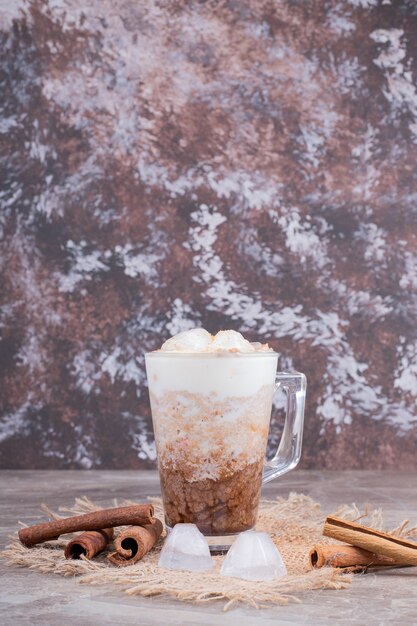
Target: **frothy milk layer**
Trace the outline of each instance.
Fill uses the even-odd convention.
[[[238,332],[231,330],[219,331],[216,335],[212,335],[202,328],[195,328],[178,334],[166,341],[160,349],[146,355],[146,363],[148,379],[154,393],[159,394],[177,390],[192,393],[210,394],[215,393],[220,397],[237,396],[248,396],[255,393],[266,383],[272,384],[277,365],[277,354],[272,351],[267,344],[250,343]]]
[[[146,355],[146,368],[149,387],[153,393],[158,395],[174,391],[184,391],[206,395],[216,394],[220,398],[249,396],[254,394],[265,384],[274,385],[278,356],[275,352],[244,354],[237,353],[215,354],[166,354],[162,352],[153,352]]]

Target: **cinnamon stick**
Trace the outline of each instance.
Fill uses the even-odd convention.
[[[328,516],[325,522],[323,531],[323,535],[342,541],[376,554],[391,558],[394,561],[403,565],[417,565],[417,543],[412,542],[396,537],[389,535],[386,533],[332,516]]]
[[[340,568],[360,566],[400,566],[405,564],[394,561],[392,558],[376,554],[363,549],[347,545],[339,545],[315,544],[309,554],[310,563],[313,568],[319,568],[327,566],[336,568]]]
[[[118,566],[126,566],[141,560],[145,554],[149,552],[159,538],[163,530],[163,526],[159,519],[153,518],[152,523],[142,526],[132,526],[120,533],[113,543],[117,551],[107,556],[109,561]]]
[[[136,525],[149,524],[152,518],[154,510],[152,504],[140,504],[123,507],[119,507],[111,509],[105,509],[77,516],[60,519],[20,529],[18,535],[21,542],[28,547],[50,540],[56,539],[63,534],[81,531],[100,530],[118,526],[132,524]]]
[[[64,550],[65,559],[80,559],[81,556],[91,559],[97,554],[105,549],[109,543],[113,538],[114,533],[113,528],[110,528],[97,531],[87,531],[80,534],[67,543]]]

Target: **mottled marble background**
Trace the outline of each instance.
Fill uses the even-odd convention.
[[[252,340],[268,341],[280,354],[281,367],[304,370],[309,381],[303,468],[417,468],[417,244],[417,2],[413,0],[221,0],[217,1],[77,0],[0,1],[1,156],[0,227],[1,245],[1,375],[0,466],[22,468],[136,468],[156,465],[143,355],[171,334],[200,324],[211,331],[234,327]],[[280,412],[273,422],[278,429],[282,421]]]

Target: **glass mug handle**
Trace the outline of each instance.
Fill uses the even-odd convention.
[[[276,376],[275,392],[280,388],[284,389],[287,397],[286,408],[286,417],[282,436],[277,450],[272,459],[265,461],[263,476],[263,484],[268,482],[273,479],[282,475],[294,468],[298,463],[301,456],[305,400],[307,383],[305,375],[298,372],[278,372]]]

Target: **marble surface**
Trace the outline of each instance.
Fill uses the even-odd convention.
[[[223,328],[239,329],[252,340],[268,341],[280,354],[280,368],[304,370],[309,382],[303,468],[416,469],[417,311],[416,199],[417,195],[417,5],[415,0],[7,0],[0,1],[0,240],[0,384],[0,468],[77,469],[155,468],[155,454],[142,353],[158,347],[169,335],[198,324],[213,332]]]
[[[323,624],[349,626],[353,624],[375,626],[390,624],[416,625],[417,597],[415,593],[417,578],[417,568],[405,568],[357,576],[349,589],[336,591],[307,592],[298,595],[302,603],[256,611],[242,606],[223,614],[221,604],[191,606],[164,598],[130,598],[107,587],[83,587],[72,580],[7,566],[0,560],[0,623],[5,626],[37,625],[42,626],[69,626],[78,623],[84,626],[98,626],[115,624],[153,626],[193,626],[197,624],[204,626],[223,624],[227,626],[271,626],[279,624]],[[39,503],[46,502],[53,507],[70,503],[77,495],[85,494],[106,505],[114,497],[138,498],[159,494],[159,484],[156,472],[139,471],[45,471],[2,471],[0,475],[0,541],[3,546],[8,534],[15,529],[17,517],[28,524],[40,520]],[[409,473],[374,471],[327,472],[298,470],[264,487],[264,496],[286,495],[291,491],[303,492],[321,503],[324,512],[334,511],[339,504],[355,502],[360,507],[366,503],[383,509],[388,526],[393,526],[406,518],[417,521],[417,502],[415,496],[415,476]]]

